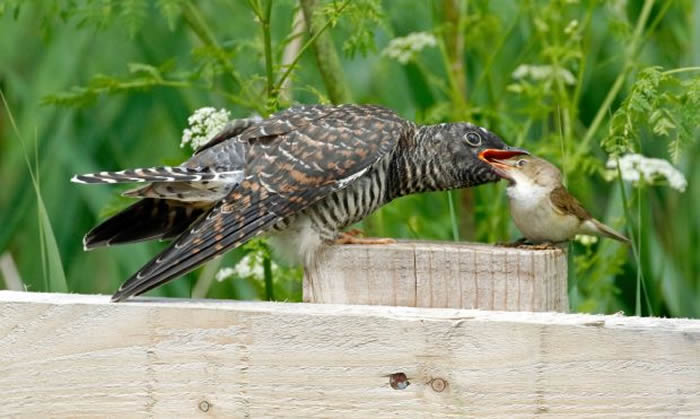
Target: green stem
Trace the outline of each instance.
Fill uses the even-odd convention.
[[[351,102],[351,95],[344,79],[342,67],[332,39],[327,31],[321,30],[326,26],[319,22],[319,16],[315,12],[318,8],[319,0],[300,0],[301,5],[307,26],[307,30],[311,37],[315,37],[313,45],[319,72],[322,78],[330,99],[334,104]],[[351,0],[347,0],[342,5],[343,9]],[[323,32],[316,36],[318,32]]]
[[[263,258],[263,264],[264,278],[266,297],[267,301],[273,301],[274,299],[273,281],[272,277],[271,260],[269,255],[265,254]]]
[[[467,118],[466,112],[467,106],[466,101],[462,94],[461,94],[459,85],[455,75],[451,68],[451,61],[443,38],[442,37],[438,39],[438,45],[446,72],[450,88],[449,92],[451,97],[452,104],[456,106],[456,112],[458,119]]]
[[[306,43],[302,47],[298,53],[289,65],[286,70],[278,81],[276,89],[280,90],[279,89],[290,75],[303,55],[306,50],[313,45],[317,38],[327,30],[332,24],[334,19],[328,19],[326,23],[308,39]],[[336,14],[336,18],[346,7],[350,2],[350,0],[346,0],[337,10]],[[307,25],[308,28],[308,22]]]
[[[218,43],[213,33],[209,27],[198,9],[189,1],[184,3],[183,12],[183,17],[185,21],[199,39],[206,45],[212,48],[216,55],[216,57],[223,67],[227,70],[235,84],[240,87],[242,84],[236,73],[234,68],[223,50]]]
[[[586,59],[584,55],[582,55],[579,60],[579,68],[576,77],[577,82],[574,91],[571,102],[573,113],[571,118],[577,119],[579,114],[578,109],[584,81],[584,76],[586,68]],[[585,16],[580,26],[582,32],[585,30],[589,30],[593,14],[593,9],[595,4],[591,4],[588,8]],[[586,46],[585,41],[583,41],[580,48],[585,51],[589,49]],[[570,42],[574,42],[572,37]],[[587,36],[582,38],[587,39]]]
[[[635,315],[641,316],[641,293],[644,292],[648,310],[648,315],[652,316],[653,312],[646,289],[642,269],[640,252],[641,242],[641,209],[639,209],[639,233],[637,234],[631,221],[632,217],[629,211],[629,205],[620,166],[618,158],[617,163],[618,182],[620,186],[624,212],[627,222],[628,230],[630,234],[630,241],[637,270],[637,282],[635,304]],[[641,191],[638,192],[639,207],[641,207]]]
[[[669,70],[662,73],[664,75],[669,75],[686,72],[696,71],[700,71],[700,66],[695,66],[697,67],[685,67]]]
[[[590,142],[597,131],[614,100],[622,87],[628,73],[633,66],[632,61],[637,54],[640,41],[642,37],[643,30],[649,17],[654,1],[655,0],[645,0],[642,10],[639,17],[630,43],[626,51],[626,57],[622,70],[618,75],[594,118],[578,148],[574,158],[575,159],[587,151]]]
[[[459,239],[459,233],[454,202],[452,195],[453,191],[448,191],[447,194],[448,198],[448,202],[452,227],[453,240],[457,242]]]
[[[461,29],[461,23],[463,16],[467,16],[467,5],[466,1],[452,0],[443,0],[443,11],[444,19],[447,23],[443,33],[441,48],[445,62],[446,72],[449,76],[453,95],[457,100],[456,104],[463,108],[458,110],[460,119],[467,115],[461,116],[467,105],[467,83],[466,70],[464,62],[464,33]]]
[[[477,80],[474,84],[475,87],[480,86],[488,74],[491,74],[491,67],[492,67],[496,57],[499,55],[506,41],[510,36],[513,32],[517,25],[519,21],[521,13],[521,9],[519,7],[518,13],[513,20],[513,22],[507,29],[502,37],[500,37],[498,43],[493,48],[491,53],[487,59],[482,71],[481,71]]]
[[[41,246],[41,250],[40,254],[41,258],[42,273],[44,281],[44,288],[45,292],[51,292],[49,279],[48,278],[48,265],[46,251],[48,247],[47,241],[43,227],[43,224],[41,220],[41,211],[40,206],[37,205],[37,224],[39,232],[39,242]],[[40,177],[40,171],[38,151],[39,147],[38,134],[35,127],[34,142],[34,165],[36,173],[37,196],[41,196],[40,184],[41,186]]]
[[[270,24],[271,20],[271,10],[272,0],[267,0],[265,12],[261,20],[261,26],[263,33],[265,62],[267,85],[267,101],[266,110],[268,114],[275,110],[276,96],[277,89],[275,89],[274,80],[272,55],[271,32]]]

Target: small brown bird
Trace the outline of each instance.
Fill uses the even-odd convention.
[[[589,234],[603,236],[627,243],[629,239],[594,218],[562,184],[561,173],[559,169],[547,161],[530,155],[515,155],[507,150],[487,149],[479,153],[479,158],[491,165],[495,172],[509,181],[507,192],[509,198],[511,215],[517,227],[528,241],[541,244],[563,242],[571,239],[577,234]]]

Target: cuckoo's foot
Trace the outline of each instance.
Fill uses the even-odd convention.
[[[342,232],[339,236],[334,242],[334,244],[364,244],[368,245],[385,244],[391,244],[396,243],[396,240],[389,238],[370,238],[360,237],[363,233],[359,230],[352,230],[348,232]]]

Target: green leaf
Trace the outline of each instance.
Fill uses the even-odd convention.
[[[175,25],[178,18],[181,16],[184,0],[158,0],[157,5],[161,13],[166,19],[169,27],[172,32],[175,28]]]
[[[15,121],[8,104],[2,91],[0,91],[0,97],[6,110],[11,125],[16,135],[22,146],[25,162],[31,178],[36,197],[39,217],[40,249],[42,257],[47,263],[47,270],[43,273],[48,276],[48,291],[57,292],[68,292],[68,288],[59,250],[47,211],[41,194],[38,175],[38,166],[35,172],[31,165],[24,145],[25,143]]]
[[[121,4],[122,16],[125,22],[131,37],[134,37],[142,28],[147,16],[149,4],[147,0],[122,0]]]
[[[44,273],[48,276],[49,292],[68,292],[68,288],[60,254],[51,223],[41,194],[39,185],[34,175],[32,174],[35,193],[37,200],[40,224],[39,227],[41,232],[41,244],[42,252],[46,252],[46,258],[48,266],[48,272]]]
[[[669,136],[671,131],[676,129],[676,125],[673,121],[672,115],[665,109],[657,109],[650,116],[649,120],[652,125],[653,132],[658,135],[663,136]]]

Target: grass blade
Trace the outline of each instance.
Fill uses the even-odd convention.
[[[68,288],[63,267],[60,256],[60,254],[48,213],[42,197],[38,180],[38,173],[34,172],[28,156],[23,138],[17,127],[12,113],[5,97],[4,93],[0,89],[0,95],[11,125],[22,146],[25,160],[33,185],[37,200],[38,215],[39,219],[40,243],[42,254],[42,262],[45,260],[47,264],[48,272],[44,272],[48,287],[46,291],[55,292],[68,292]]]

